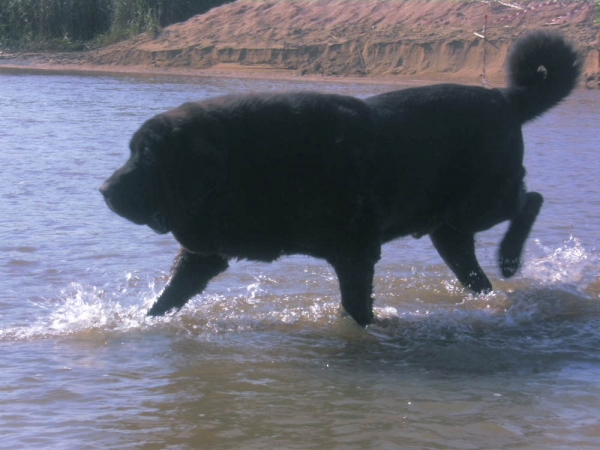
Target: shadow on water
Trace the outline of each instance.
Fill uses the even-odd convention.
[[[478,373],[483,374],[507,371],[543,371],[560,369],[564,364],[575,362],[600,362],[600,303],[595,299],[579,291],[574,286],[564,285],[551,287],[531,287],[505,293],[496,291],[488,296],[468,299],[452,308],[435,308],[423,314],[385,317],[380,318],[369,330],[380,342],[382,358],[395,358],[400,366],[412,366],[429,370],[452,373]]]

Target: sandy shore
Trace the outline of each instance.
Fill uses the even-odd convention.
[[[428,74],[421,77],[417,75],[409,77],[397,76],[361,76],[343,75],[339,76],[314,74],[310,75],[300,75],[294,70],[279,69],[268,66],[251,66],[235,64],[219,64],[207,69],[200,69],[176,67],[155,67],[144,65],[108,65],[83,63],[75,64],[56,61],[64,57],[64,54],[50,53],[37,54],[31,53],[24,54],[14,53],[5,59],[0,58],[0,73],[52,73],[64,75],[110,75],[161,76],[223,78],[272,79],[295,81],[299,80],[317,83],[321,82],[379,84],[418,86],[448,81],[464,84],[479,84],[465,77],[446,77],[442,75]]]

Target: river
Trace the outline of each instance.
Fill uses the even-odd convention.
[[[506,224],[478,235],[478,255],[495,288],[491,295],[475,296],[461,288],[427,239],[404,239],[385,245],[375,278],[376,323],[363,330],[339,314],[339,291],[334,273],[325,262],[299,256],[284,258],[272,264],[237,262],[175,316],[147,320],[145,313],[165,284],[178,247],[171,235],[159,236],[110,212],[97,188],[128,156],[128,139],[146,118],[185,102],[235,92],[308,89],[365,96],[395,88],[380,84],[229,79],[156,76],[94,76],[0,72],[0,437],[0,448],[289,449],[595,449],[600,447],[600,229],[599,153],[600,92],[578,91],[544,117],[524,127],[529,189],[544,193],[545,204],[527,244],[523,271],[512,280],[502,280],[494,256]]]

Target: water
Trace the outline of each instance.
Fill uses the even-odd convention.
[[[108,211],[96,189],[126,159],[128,138],[146,118],[186,101],[232,92],[313,89],[365,96],[392,88],[381,85],[193,78],[42,75],[0,73],[0,282],[0,448],[61,448],[370,449],[593,449],[600,447],[600,194],[597,181],[600,165],[597,152],[600,92],[577,92],[558,108],[525,129],[528,185],[544,194],[546,202],[526,248],[524,271],[512,281],[501,280],[494,259],[505,224],[479,236],[479,257],[496,290],[491,295],[475,297],[462,289],[426,240],[402,239],[386,246],[376,276],[376,323],[364,330],[339,314],[339,292],[333,272],[325,263],[297,255],[272,264],[237,262],[178,314],[159,319],[147,319],[144,314],[164,285],[177,247],[171,236],[158,236],[145,227],[136,226]]]

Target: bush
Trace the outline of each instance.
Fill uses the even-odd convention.
[[[0,45],[12,47],[33,47],[51,44],[61,46],[75,45],[90,41],[100,35],[111,34],[115,38],[125,38],[147,31],[155,32],[162,27],[184,20],[232,0],[0,0]]]
[[[36,42],[44,42],[57,39],[62,39],[66,41],[84,41],[92,39],[96,35],[110,29],[111,19],[111,7],[112,0],[0,0],[0,43],[17,43],[26,44]]]

